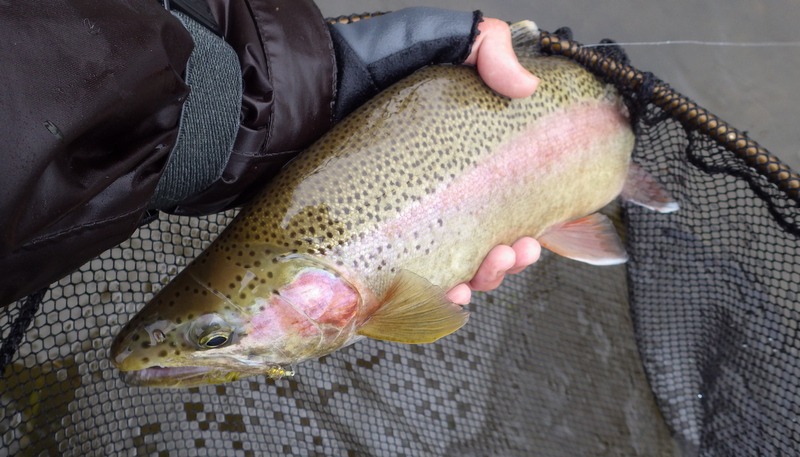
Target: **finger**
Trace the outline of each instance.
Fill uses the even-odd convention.
[[[484,291],[492,290],[498,287],[502,281],[507,270],[515,265],[515,252],[510,246],[504,245],[499,245],[494,247],[484,259],[474,277],[468,284],[473,290]]]
[[[463,305],[469,304],[471,299],[471,290],[467,283],[461,283],[451,289],[447,292],[446,297],[452,302],[456,304]]]
[[[508,270],[507,274],[515,274],[520,272],[538,260],[541,254],[541,245],[535,239],[528,237],[523,237],[518,240],[512,245],[516,258],[514,266]]]
[[[534,92],[539,83],[539,79],[526,70],[518,61],[512,47],[510,36],[509,26],[504,22],[497,19],[487,18],[478,27],[480,33],[477,37],[471,54],[465,63],[476,65],[479,75],[490,88],[503,95],[513,98],[521,98],[529,96]]]

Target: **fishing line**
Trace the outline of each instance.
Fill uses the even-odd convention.
[[[756,42],[736,42],[714,41],[690,40],[668,40],[664,41],[627,42],[599,43],[582,45],[587,48],[619,46],[652,46],[675,45],[695,45],[706,46],[729,47],[800,47],[800,41],[790,41],[784,42],[778,41]]]

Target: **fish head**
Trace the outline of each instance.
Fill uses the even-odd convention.
[[[229,382],[243,377],[262,374],[275,378],[292,374],[289,367],[304,360],[323,356],[355,341],[358,316],[363,304],[360,292],[334,268],[324,261],[308,255],[290,253],[273,255],[251,263],[207,261],[198,258],[152,299],[121,331],[112,345],[111,360],[123,374],[123,379],[130,384],[183,387]]]

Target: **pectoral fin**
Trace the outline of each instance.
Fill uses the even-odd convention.
[[[468,319],[468,313],[447,299],[443,290],[421,277],[407,270],[401,270],[384,296],[382,306],[359,328],[358,333],[374,339],[411,344],[431,343],[455,331],[464,325]]]
[[[595,265],[614,265],[626,262],[628,257],[623,245],[611,221],[604,215],[596,213],[586,217],[565,223],[549,229],[546,233],[539,237],[540,244],[550,250],[565,257]]]

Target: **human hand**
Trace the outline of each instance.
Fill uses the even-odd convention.
[[[498,19],[486,18],[478,26],[479,33],[475,39],[471,52],[464,64],[475,65],[480,76],[488,86],[500,94],[513,98],[523,98],[531,95],[538,85],[539,79],[526,70],[518,61],[512,47],[510,30],[508,24]]]
[[[541,246],[535,239],[528,237],[523,237],[510,246],[504,245],[495,246],[486,256],[472,279],[468,282],[462,283],[452,288],[447,294],[447,298],[458,304],[466,304],[470,302],[472,290],[487,291],[497,288],[504,279],[506,274],[513,274],[518,273],[538,260],[541,252]]]

